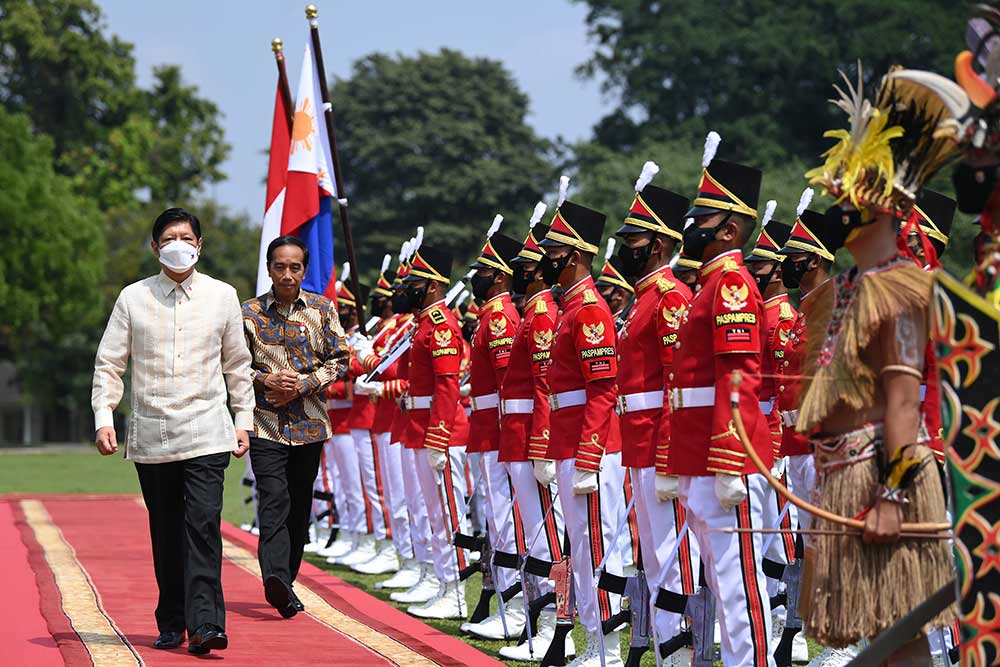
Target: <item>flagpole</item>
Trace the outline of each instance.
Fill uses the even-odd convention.
[[[367,335],[364,305],[360,297],[361,293],[358,279],[359,267],[356,259],[350,225],[348,219],[347,205],[334,130],[333,113],[323,59],[318,28],[318,8],[311,3],[304,10],[310,25],[311,37],[324,109],[324,113],[329,142],[340,215],[347,255],[352,268],[351,275],[352,290],[357,297],[356,301],[359,329],[362,335]]]
[[[286,71],[285,58],[283,52],[283,43],[281,39],[276,37],[271,43],[277,67],[279,79],[279,88],[286,111],[289,132],[291,132],[294,116],[294,111],[290,89]]]

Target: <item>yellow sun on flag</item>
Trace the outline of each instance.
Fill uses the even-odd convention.
[[[312,152],[312,141],[315,133],[314,130],[315,114],[313,112],[313,106],[310,98],[305,98],[300,107],[295,113],[293,122],[291,152],[294,154],[300,144],[308,151]]]

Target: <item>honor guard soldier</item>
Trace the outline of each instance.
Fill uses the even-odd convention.
[[[673,272],[678,281],[687,286],[693,295],[698,290],[698,279],[700,275],[701,262],[685,255],[683,244],[677,254],[673,259],[671,264]]]
[[[652,162],[646,162],[636,183],[634,199],[622,226],[614,233],[621,238],[617,257],[624,275],[635,284],[635,302],[629,311],[619,336],[618,410],[622,435],[622,463],[628,470],[631,478],[643,567],[651,596],[655,599],[660,587],[683,594],[693,594],[698,550],[689,536],[677,534],[684,522],[684,510],[676,498],[663,503],[657,500],[655,491],[657,442],[670,436],[669,409],[664,409],[664,390],[672,367],[677,331],[690,305],[691,291],[677,280],[668,264],[680,239],[689,202],[685,197],[649,183],[660,168]],[[658,610],[655,620],[659,642],[665,642],[681,632],[682,615]],[[670,656],[670,664],[690,664],[690,650],[680,650]],[[673,559],[677,539],[683,541]]]
[[[471,402],[469,450],[480,453],[479,470],[472,473],[483,481],[489,537],[494,553],[517,554],[523,547],[515,537],[515,526],[519,526],[506,467],[499,461],[500,429],[499,390],[510,361],[511,351],[520,318],[511,300],[510,288],[513,271],[510,263],[517,255],[523,244],[498,231],[503,218],[497,214],[487,234],[487,239],[478,258],[471,266],[475,271],[470,280],[474,298],[482,301],[478,326],[472,342],[470,370]],[[501,621],[500,612],[477,623],[465,623],[462,630],[487,639],[504,639],[520,633],[524,625],[523,601],[519,596],[508,601],[505,607],[506,618]],[[517,582],[516,570],[496,567],[494,584],[498,592],[508,589]]]
[[[620,329],[626,316],[627,311],[635,296],[634,288],[628,281],[622,271],[621,259],[614,255],[615,239],[609,237],[605,254],[605,261],[601,271],[595,282],[598,292],[608,305],[616,326],[616,330]]]
[[[524,545],[521,552],[543,561],[556,562],[562,560],[562,543],[564,532],[561,510],[554,496],[558,488],[556,481],[544,486],[535,479],[530,450],[544,463],[549,437],[548,373],[558,307],[541,277],[539,266],[543,253],[537,244],[547,234],[548,226],[539,222],[546,208],[544,203],[538,203],[531,218],[529,232],[519,253],[510,263],[513,270],[512,291],[525,295],[525,310],[511,350],[510,361],[500,389],[501,407],[501,435],[499,460],[506,465],[516,496]],[[556,617],[555,604],[543,609],[530,649],[528,643],[500,648],[500,656],[509,660],[529,661],[544,656],[555,633]],[[539,597],[554,590],[548,578],[536,578],[534,586],[522,581],[525,591],[535,590]],[[566,655],[573,655],[575,651],[571,639],[567,643]]]
[[[759,388],[762,363],[764,307],[753,278],[743,264],[740,249],[754,229],[761,177],[760,170],[713,158],[720,139],[713,131],[706,141],[702,179],[683,234],[685,252],[703,261],[698,290],[679,333],[675,351],[668,467],[673,476],[658,481],[663,497],[678,496],[684,505],[701,550],[709,585],[716,598],[722,637],[722,655],[725,666],[774,666],[770,653],[771,617],[762,562],[763,537],[759,534],[723,532],[725,528],[760,529],[769,484],[749,460],[733,426],[731,411],[732,373],[739,371],[744,378],[739,390],[739,408],[755,449],[768,466],[773,459],[769,426],[760,406]]]
[[[622,575],[621,553],[613,541],[624,509],[621,504],[624,475],[621,464],[619,423],[615,410],[615,382],[618,366],[614,321],[606,303],[599,296],[590,273],[594,256],[598,253],[606,215],[566,200],[559,204],[547,234],[540,244],[546,253],[542,263],[543,278],[547,285],[563,285],[562,308],[552,348],[552,364],[549,370],[550,436],[547,457],[555,461],[562,510],[570,543],[578,614],[587,634],[587,649],[572,663],[573,667],[621,666],[619,635],[617,629],[602,637],[603,622],[619,611],[620,597],[596,588],[595,569],[603,562],[608,573]]]
[[[409,354],[409,393],[404,400],[408,418],[403,444],[414,451],[415,466],[430,525],[434,568],[441,586],[435,596],[422,605],[408,607],[408,613],[424,618],[460,618],[466,615],[464,584],[459,580],[459,573],[466,565],[464,552],[452,546],[452,535],[465,531],[464,488],[455,488],[455,481],[464,477],[464,470],[455,471],[449,456],[449,447],[464,447],[461,431],[466,425],[466,417],[459,403],[459,378],[461,355],[461,328],[454,315],[443,300],[452,266],[452,258],[447,252],[422,244],[416,250],[408,273],[404,279],[406,299],[411,310],[416,312],[417,324]]]

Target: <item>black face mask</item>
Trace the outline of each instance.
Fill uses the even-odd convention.
[[[843,246],[846,239],[850,232],[868,223],[864,222],[862,212],[858,210],[848,210],[842,209],[839,205],[835,205],[828,209],[825,214],[828,219],[832,219],[831,225],[835,232],[830,240],[828,247],[832,247],[839,248]]]
[[[350,328],[351,324],[350,323],[352,318],[350,313],[338,313],[338,318],[341,326],[345,331]]]
[[[645,274],[645,268],[652,254],[653,246],[653,242],[651,242],[639,247],[631,248],[623,244],[619,246],[617,254],[622,264],[622,269],[625,276],[629,278],[635,278],[640,277]]]
[[[410,312],[405,291],[401,290],[394,290],[391,298],[392,312],[395,314],[404,314]]]
[[[408,313],[422,308],[427,292],[427,285],[421,287],[411,286],[406,287],[404,292]]]
[[[494,285],[495,273],[492,272],[487,275],[474,274],[470,279],[471,286],[474,297],[479,300],[486,300],[490,289]]]
[[[774,274],[777,268],[777,262],[772,261],[770,270],[763,273],[754,273],[752,274],[756,282],[760,294],[762,298],[767,287],[771,282]]]
[[[462,326],[461,330],[462,334],[464,340],[471,342],[474,336],[476,329],[476,322],[465,322]]]
[[[997,173],[1000,167],[994,166],[983,168],[974,167],[964,163],[959,163],[955,168],[952,178],[956,193],[959,210],[964,213],[975,214],[981,213],[985,208],[997,184]]]
[[[800,286],[802,277],[810,270],[811,258],[806,258],[793,261],[787,258],[782,265],[782,283],[788,289],[796,289]]]
[[[714,227],[704,228],[698,227],[696,223],[690,225],[683,233],[683,244],[685,255],[699,261],[704,261],[703,255],[708,244],[714,240],[719,229],[723,225],[729,220],[728,214],[721,222]]]
[[[533,280],[535,271],[528,271],[519,265],[515,264],[511,287],[513,293],[521,295],[526,294],[528,287]]]
[[[556,258],[544,257],[541,262],[542,276],[544,283],[550,287],[558,283],[560,274],[567,266],[572,252],[564,256]]]

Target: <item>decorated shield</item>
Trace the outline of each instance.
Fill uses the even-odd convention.
[[[966,667],[983,667],[1000,664],[1000,449],[997,444],[1000,433],[1000,329],[1000,312],[946,272],[940,270],[935,273],[934,329],[941,394],[946,463],[954,528],[961,635],[961,664]]]

